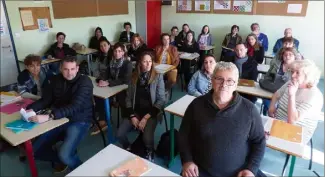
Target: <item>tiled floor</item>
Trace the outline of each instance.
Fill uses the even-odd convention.
[[[17,148],[15,148],[0,154],[0,176],[31,176],[27,164],[19,162],[18,157],[18,152]],[[320,176],[324,176],[324,122],[320,121],[313,137],[314,147],[314,157],[313,170],[317,171]],[[285,154],[279,152],[271,149],[267,148],[264,158],[261,165],[261,169],[269,174],[279,176],[281,173],[285,158]],[[79,147],[78,151],[80,155],[82,160],[85,161],[100,151],[103,147],[100,135],[96,136],[87,136],[82,142]],[[312,172],[308,170],[308,165],[309,161],[303,159],[297,158],[294,174],[294,176],[315,176]],[[37,161],[37,165],[39,172],[39,176],[51,176],[53,175],[51,167],[49,163]],[[158,124],[155,134],[155,144],[157,145],[161,135],[165,130],[164,124]],[[181,168],[180,160],[178,156],[175,164],[169,169],[179,175]],[[185,94],[185,93],[176,88],[173,94],[173,100],[176,100]],[[324,80],[321,80],[318,86],[324,95]],[[158,165],[164,166],[164,163],[162,159],[156,158],[155,161]],[[176,117],[175,126],[180,127],[181,119]],[[134,133],[131,137],[135,137]],[[114,111],[113,109],[113,114],[116,115]],[[108,159],[112,157],[107,157]]]

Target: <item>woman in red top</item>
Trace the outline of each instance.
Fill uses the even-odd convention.
[[[252,33],[248,35],[246,39],[247,51],[247,55],[250,57],[254,58],[259,64],[263,63],[264,57],[264,50],[263,46],[259,43],[256,35]]]

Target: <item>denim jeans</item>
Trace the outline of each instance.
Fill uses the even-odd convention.
[[[144,129],[143,136],[143,142],[146,148],[150,150],[153,150],[154,148],[154,134],[157,123],[157,118],[149,118]],[[134,128],[132,124],[130,119],[123,119],[123,121],[119,128],[117,132],[117,139],[118,141],[122,146],[125,150],[129,145],[130,147],[130,142],[128,141],[127,134],[129,132]]]
[[[69,122],[48,132],[42,135],[34,142],[33,146],[35,159],[57,163],[62,163],[68,166],[72,170],[78,167],[82,162],[79,158],[76,153],[77,147],[85,135],[87,134],[90,127],[90,123],[84,122]],[[62,144],[57,152],[53,149],[53,145],[57,142],[57,140],[62,133],[64,134],[64,139]]]
[[[267,116],[269,107],[271,102],[271,100],[267,99],[263,99],[263,104],[262,102],[263,106],[263,109],[262,107],[263,111],[263,115],[266,116]]]

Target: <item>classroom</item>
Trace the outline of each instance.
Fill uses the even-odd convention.
[[[1,47],[0,166],[0,176],[181,176],[185,177],[240,176],[245,177],[258,176],[324,176],[324,1],[254,0],[86,0],[17,1],[1,0]]]

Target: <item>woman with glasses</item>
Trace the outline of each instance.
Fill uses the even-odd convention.
[[[318,123],[317,114],[319,114],[323,106],[323,95],[321,91],[317,88],[317,84],[319,80],[321,72],[315,64],[315,63],[310,60],[297,60],[292,62],[288,69],[291,71],[291,79],[284,85],[274,94],[273,93],[271,104],[268,112],[269,116],[293,124],[299,125],[305,128],[306,130],[303,135],[303,144],[308,143],[312,136],[316,128]]]
[[[188,94],[192,95],[197,97],[203,95],[207,93],[211,90],[212,86],[211,77],[215,68],[216,64],[216,61],[213,55],[206,55],[204,59],[204,63],[202,69],[196,72],[192,77],[188,85]]]

